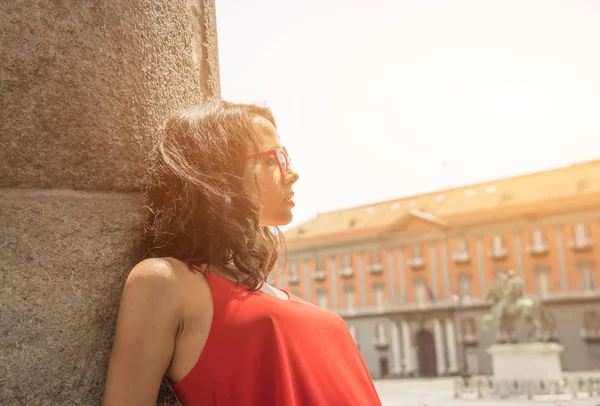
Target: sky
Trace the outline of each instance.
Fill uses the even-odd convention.
[[[296,206],[292,226],[329,211],[562,166],[600,158],[600,0],[531,1],[523,0],[372,0],[366,1],[344,0],[216,0],[222,96],[227,101],[265,104],[273,110],[283,144],[287,147],[300,179],[294,188]]]

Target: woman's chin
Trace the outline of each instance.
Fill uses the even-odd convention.
[[[262,216],[260,222],[261,226],[284,226],[290,224],[293,219],[293,214],[291,208],[275,215],[267,216]]]

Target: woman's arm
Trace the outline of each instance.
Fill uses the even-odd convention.
[[[178,293],[178,282],[172,268],[167,262],[160,259],[150,259],[141,262],[133,268],[126,282],[121,301],[117,321],[115,337],[109,364],[102,406],[135,405],[156,405],[159,388],[164,375],[171,361],[178,329],[182,321],[182,312],[181,297]]]

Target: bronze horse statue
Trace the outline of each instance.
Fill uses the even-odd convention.
[[[527,335],[528,341],[540,340],[549,341],[556,327],[555,318],[551,312],[546,308],[540,300],[525,296],[523,280],[512,271],[499,273],[496,283],[489,288],[484,299],[491,302],[492,306],[490,312],[482,317],[483,328],[487,329],[491,324],[495,324],[500,331],[506,334],[511,338],[514,332],[516,324],[520,319],[524,320],[529,327]]]

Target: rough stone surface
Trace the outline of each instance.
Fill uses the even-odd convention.
[[[135,239],[140,232],[142,202],[138,196],[113,193],[42,191],[5,189],[0,192],[0,256],[0,323],[2,330],[0,337],[0,363],[2,370],[0,381],[0,405],[36,405],[40,404],[87,405],[100,404],[119,300],[124,281],[136,258],[132,255]]]
[[[0,175],[0,377],[0,405],[100,405],[119,302],[125,277],[138,258],[133,248],[141,230],[141,199],[137,193],[145,180],[144,162],[154,136],[167,115],[204,99],[220,96],[214,0],[64,0],[18,0],[0,2]],[[160,399],[160,404],[175,404],[173,397]]]
[[[141,181],[140,165],[148,151],[150,139],[168,114],[201,100],[201,91],[218,91],[218,86],[201,86],[200,62],[212,58],[211,69],[219,71],[215,59],[217,42],[202,37],[203,21],[197,22],[205,3],[200,0],[151,1],[147,0],[117,1],[100,0],[96,1],[17,0],[0,2],[0,92],[0,187],[42,187],[128,191],[137,189]],[[206,17],[214,17],[214,9]]]

